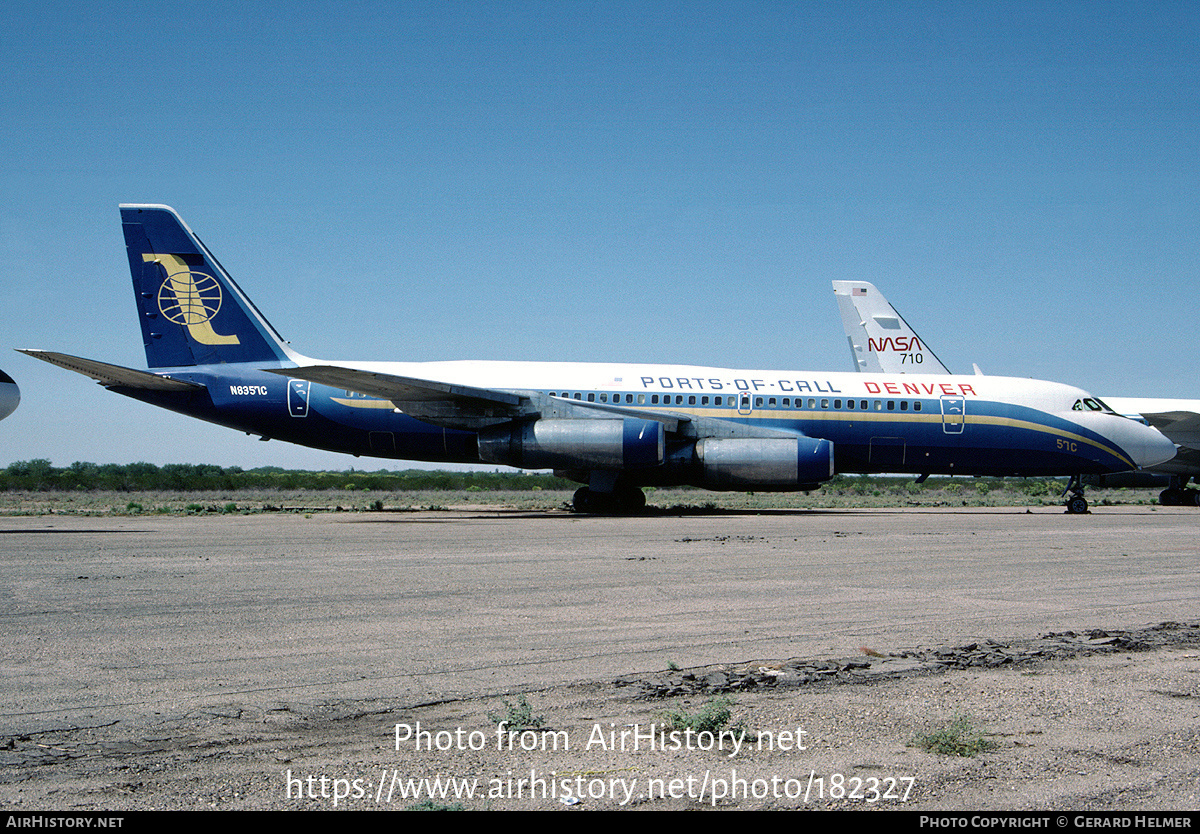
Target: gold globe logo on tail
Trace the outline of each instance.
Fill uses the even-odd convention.
[[[200,272],[187,272],[170,275],[160,288],[158,295],[159,308],[165,317],[178,324],[186,326],[199,325],[210,321],[219,311],[223,299],[219,285],[213,277]]]
[[[212,320],[221,308],[223,296],[220,284],[214,277],[205,273],[192,271],[179,255],[143,254],[143,261],[157,263],[168,275],[159,288],[157,299],[159,310],[166,319],[187,328],[193,339],[205,345],[222,345],[241,344],[236,335],[220,335],[213,329]]]

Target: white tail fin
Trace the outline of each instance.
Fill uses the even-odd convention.
[[[950,372],[883,296],[872,283],[857,281],[832,281],[856,370],[860,372],[895,373],[949,374]]]

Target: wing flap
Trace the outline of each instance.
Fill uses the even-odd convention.
[[[577,401],[559,397],[547,398],[557,406],[566,408],[577,413],[582,412],[601,412],[623,416],[634,417],[663,424],[665,430],[669,433],[677,433],[681,424],[691,422],[691,415],[674,412],[659,412],[636,409],[627,406]]]

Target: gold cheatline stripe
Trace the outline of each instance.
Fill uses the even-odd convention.
[[[341,405],[353,408],[370,409],[381,409],[394,410],[395,406],[388,400],[375,399],[369,400],[364,400],[335,397],[331,397],[332,401]]]
[[[981,415],[968,415],[964,423],[983,424],[1019,428],[1074,440],[1094,447],[1110,454],[1129,465],[1133,469],[1137,468],[1135,463],[1114,446],[1087,438],[1075,433],[1029,421]],[[784,418],[795,421],[800,419],[817,420],[839,420],[856,419],[862,421],[886,421],[897,422],[898,412],[790,410],[790,413],[806,416]],[[696,417],[713,417],[722,418],[749,417],[753,419],[767,419],[759,413],[766,410],[770,415],[780,412],[757,407],[751,415],[741,415],[737,410],[725,409],[690,410],[686,408],[672,408],[671,412],[687,414]],[[367,409],[395,409],[390,400],[362,400],[333,397],[332,401],[348,407]],[[918,414],[908,411],[900,422],[917,423],[943,423],[942,415],[938,413]],[[662,409],[646,408],[649,413]]]
[[[1115,457],[1136,469],[1137,465],[1116,446],[1087,438],[1076,433],[1029,421],[982,415],[967,415],[965,423],[1013,427],[1062,437],[1090,445]],[[898,420],[902,412],[807,410],[790,410],[794,414],[806,416],[784,418],[791,420],[829,420],[846,421],[853,419],[864,421],[885,421],[915,423],[943,423],[942,414],[934,412],[923,414],[905,412],[902,420]],[[784,410],[773,411],[766,408],[757,408],[749,415],[740,414],[736,410],[720,409],[716,416],[761,419],[760,412],[778,413]],[[687,408],[678,408],[673,411],[698,417],[714,415],[712,410],[698,412]]]

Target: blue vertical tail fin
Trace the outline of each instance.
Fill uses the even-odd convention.
[[[284,341],[174,210],[164,205],[121,205],[120,209],[130,268],[149,368],[161,368],[239,362],[290,363],[294,356]]]

